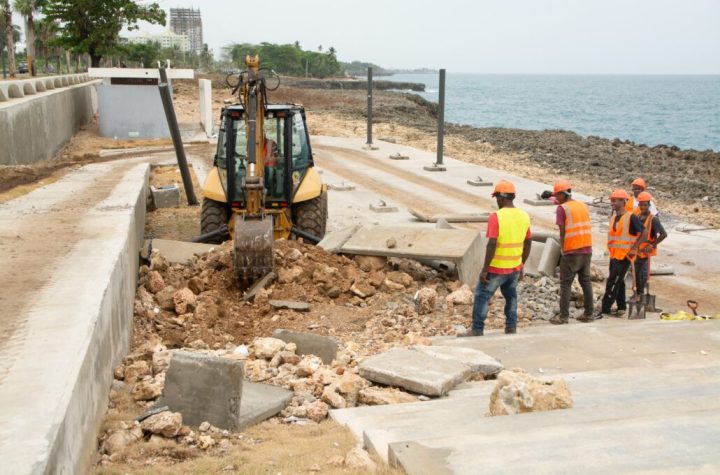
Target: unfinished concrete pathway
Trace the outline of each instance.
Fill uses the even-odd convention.
[[[467,184],[467,179],[480,176],[486,181],[494,182],[500,179],[510,179],[517,187],[517,204],[531,214],[534,231],[557,231],[554,206],[531,206],[523,203],[523,199],[534,199],[538,193],[553,187],[551,183],[546,184],[485,167],[445,157],[446,172],[426,172],[422,167],[435,161],[435,154],[410,147],[381,141],[375,143],[379,150],[363,150],[365,139],[313,136],[313,148],[318,166],[327,171],[326,181],[339,180],[357,186],[354,191],[330,192],[330,216],[333,221],[352,223],[359,220],[390,224],[402,224],[415,221],[407,209],[414,208],[426,214],[455,213],[475,213],[491,211],[494,202],[490,196],[491,187],[475,187]],[[652,280],[651,288],[658,296],[658,306],[671,311],[684,309],[686,300],[693,299],[701,302],[701,311],[712,313],[720,312],[720,290],[715,283],[720,274],[720,232],[711,230],[688,233],[679,232],[668,226],[669,238],[662,244],[659,255],[653,262],[654,266],[665,265],[672,266],[677,275],[669,277],[658,277]],[[606,223],[606,218],[596,215],[593,228],[594,258],[602,267],[606,267],[606,230],[600,226]],[[380,198],[399,208],[398,212],[381,215],[366,210],[370,204],[376,204]],[[388,156],[397,153],[410,156],[410,160],[390,160]],[[455,225],[476,229],[485,229],[485,224],[471,223],[466,225]],[[593,198],[575,192],[576,199],[589,200]],[[613,185],[608,184],[608,193]]]
[[[332,411],[332,418],[350,428],[369,450],[412,474],[539,473],[715,473],[720,469],[720,452],[716,450],[720,435],[720,321],[671,322],[647,321],[610,321],[584,325],[527,328],[517,335],[490,334],[486,337],[434,340],[434,344],[479,349],[502,360],[506,367],[520,367],[539,377],[550,375],[563,377],[572,391],[574,408],[566,410],[498,417],[485,417],[494,381],[467,383],[450,392],[449,397],[424,402],[387,406],[364,407]]]

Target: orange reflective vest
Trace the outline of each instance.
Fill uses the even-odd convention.
[[[656,240],[651,237],[653,218],[651,213],[646,219],[644,223],[644,227],[647,233],[646,237],[639,246],[638,254],[638,258],[639,257],[644,259],[648,257],[657,255],[657,250],[654,246]]]
[[[618,218],[613,229],[613,224],[616,214],[614,213],[611,215],[609,224],[607,245],[611,259],[621,260],[625,258],[638,237],[630,234],[630,224],[632,213],[626,212]]]
[[[626,200],[626,208],[625,206],[626,211],[633,213],[636,209],[640,209],[635,204],[635,197],[631,197],[630,199]]]
[[[592,227],[588,207],[583,203],[575,200],[571,200],[561,205],[565,212],[565,232],[563,244],[563,252],[584,248],[592,246]]]
[[[502,208],[496,212],[498,220],[498,234],[495,254],[489,265],[496,268],[503,269],[512,269],[522,265],[522,258],[524,242],[530,225],[530,219],[528,214],[524,211],[517,208]]]

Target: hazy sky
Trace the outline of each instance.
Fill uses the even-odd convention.
[[[194,7],[201,8],[205,41],[218,55],[224,45],[236,42],[300,43],[306,49],[335,47],[341,61],[361,60],[392,68],[446,67],[451,72],[500,73],[621,73],[720,74],[720,0],[382,0],[276,0],[272,1],[222,0],[159,0],[166,12],[171,7]]]

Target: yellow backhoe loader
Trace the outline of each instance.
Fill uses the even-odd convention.
[[[314,166],[304,108],[294,104],[267,104],[268,82],[280,80],[272,71],[259,68],[259,58],[247,56],[245,61],[248,69],[234,76],[235,80],[227,81],[239,95],[240,102],[223,108],[217,149],[213,167],[203,187],[203,198],[201,214],[201,240],[208,242],[220,242],[229,236],[234,242],[234,266],[239,285],[247,287],[273,269],[273,243],[275,239],[289,238],[293,235],[316,242],[325,235],[327,216],[327,188]]]

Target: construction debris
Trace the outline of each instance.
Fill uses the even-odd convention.
[[[411,157],[402,154],[398,152],[397,153],[389,155],[389,158],[393,160],[407,160]]]
[[[454,214],[445,214],[427,215],[417,210],[411,208],[408,211],[418,220],[422,222],[435,223],[441,220],[443,220],[448,223],[486,222],[489,220],[489,213],[476,213]]]
[[[483,181],[481,177],[478,176],[476,179],[471,179],[467,180],[467,184],[473,186],[491,186],[494,184],[491,182]]]
[[[566,383],[561,379],[548,381],[535,378],[522,369],[515,369],[500,372],[497,378],[497,382],[490,397],[489,416],[507,415],[530,412],[537,412],[571,408],[573,404],[571,393]]]

